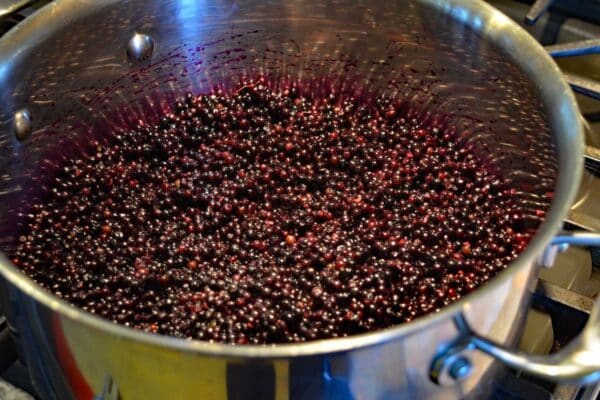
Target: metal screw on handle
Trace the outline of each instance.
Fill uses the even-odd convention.
[[[451,383],[448,378],[454,381],[460,380],[454,377],[452,370],[457,369],[456,362],[467,352],[475,350],[482,351],[508,366],[534,376],[557,382],[575,382],[583,384],[600,380],[600,298],[595,304],[585,328],[577,338],[559,352],[548,356],[531,355],[514,350],[479,336],[471,330],[462,313],[455,317],[455,322],[461,334],[459,338],[436,356],[430,367],[430,377],[436,383],[444,385]],[[571,245],[600,247],[600,234],[584,232],[564,232],[554,238],[550,246],[562,246]]]
[[[459,381],[464,379],[468,377],[471,373],[473,369],[472,364],[468,358],[461,356],[450,365],[449,370],[449,375],[455,380]]]

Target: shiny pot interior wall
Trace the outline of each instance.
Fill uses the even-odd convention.
[[[80,2],[82,18],[56,26],[41,27],[22,50],[9,59],[0,60],[0,83],[3,87],[0,111],[0,227],[0,244],[6,251],[15,240],[14,222],[16,213],[25,209],[49,176],[47,172],[63,157],[71,156],[93,137],[102,139],[108,132],[126,129],[141,120],[154,123],[160,114],[168,111],[175,98],[187,92],[204,93],[217,89],[234,90],[243,81],[263,76],[276,85],[301,80],[306,91],[346,92],[361,96],[375,92],[402,99],[412,115],[439,120],[456,127],[466,141],[474,145],[483,158],[491,160],[514,181],[532,211],[545,205],[545,193],[553,190],[556,165],[551,131],[535,88],[508,56],[459,22],[415,1],[349,3],[342,1],[252,2],[179,0],[175,1],[128,1]],[[136,31],[154,38],[154,51],[150,58],[141,62],[127,58],[127,43]],[[14,112],[25,107],[31,115],[32,135],[20,142],[14,134]]]

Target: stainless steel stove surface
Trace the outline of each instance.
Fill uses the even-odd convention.
[[[582,176],[580,193],[565,222],[565,227],[600,231],[600,137],[600,0],[539,0],[535,2],[525,2],[514,0],[491,0],[490,3],[520,23],[541,42],[556,59],[576,93],[582,112],[590,127],[586,140],[586,173]],[[583,327],[600,289],[600,255],[599,251],[572,248],[558,256],[555,267],[541,272],[541,279],[534,296],[520,348],[524,351],[539,354],[554,352],[578,334]],[[578,399],[582,400],[599,399],[600,384],[583,387],[575,385],[557,385],[523,376],[517,371],[508,371],[493,384],[496,389],[493,399],[562,400]],[[8,334],[6,322],[0,316],[0,400],[22,400],[35,398],[35,393],[24,366],[15,359],[14,349],[3,338]],[[0,3],[0,36],[48,1],[17,0]],[[15,7],[9,7],[7,3],[14,3]]]

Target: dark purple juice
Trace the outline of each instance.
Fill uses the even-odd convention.
[[[534,232],[509,183],[478,159],[470,147],[459,144],[453,128],[409,118],[397,102],[381,96],[364,101],[332,95],[305,97],[294,87],[275,91],[260,83],[243,87],[233,94],[188,95],[156,126],[143,126],[113,137],[110,144],[95,147],[92,155],[71,159],[55,171],[56,175],[41,201],[23,216],[18,246],[12,256],[13,262],[42,286],[75,305],[120,324],[165,335],[228,343],[285,343],[346,336],[400,324],[438,310],[478,287],[507,266],[526,245]]]

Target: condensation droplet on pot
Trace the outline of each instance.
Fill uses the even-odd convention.
[[[148,35],[139,33],[135,33],[128,43],[127,48],[127,54],[130,59],[138,61],[142,61],[148,59],[152,55],[154,48],[154,40]]]
[[[31,133],[32,128],[31,121],[31,117],[29,111],[26,109],[21,109],[16,111],[14,115],[14,126],[16,138],[21,141],[27,139]]]

